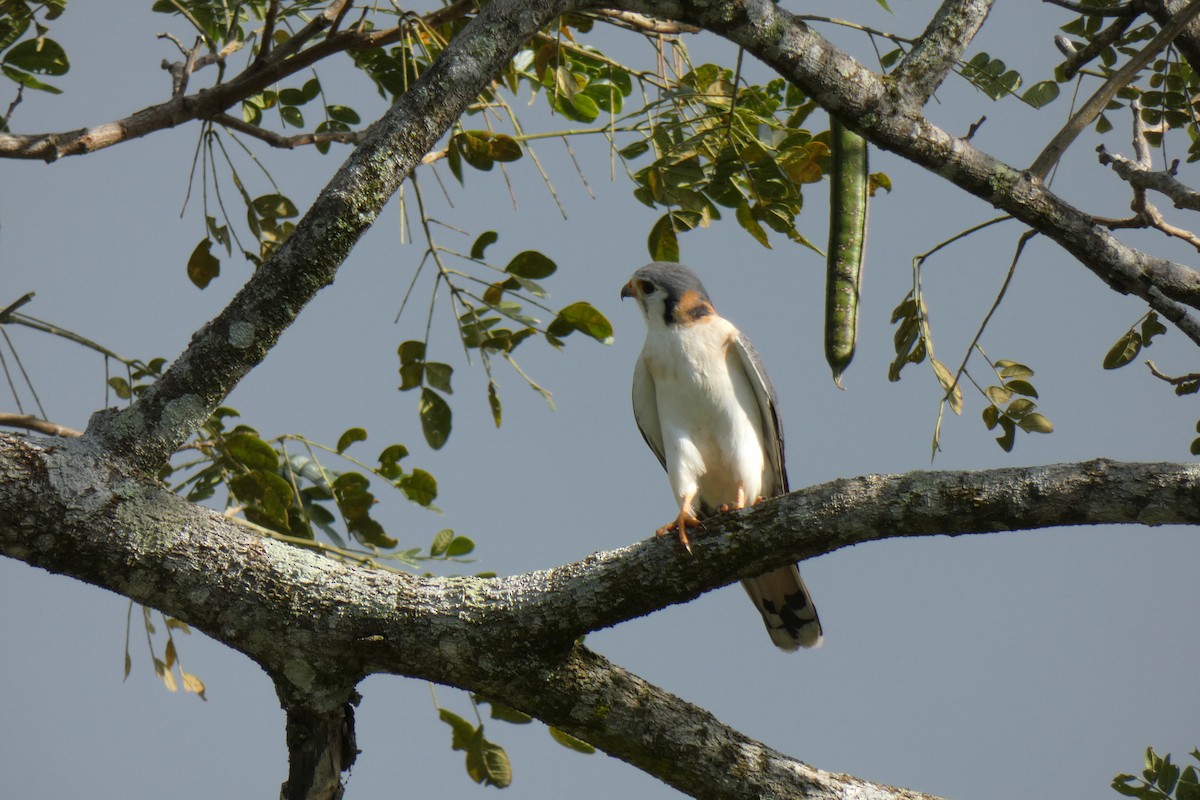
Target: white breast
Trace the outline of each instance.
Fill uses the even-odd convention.
[[[736,354],[729,352],[729,344],[738,333],[733,325],[722,319],[709,317],[687,327],[654,326],[648,332],[642,354],[654,383],[667,470],[677,499],[697,489],[700,511],[712,511],[723,503],[735,503],[739,483],[743,486],[746,503],[752,503],[764,490],[763,421],[752,385]]]

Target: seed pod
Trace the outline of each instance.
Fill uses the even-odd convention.
[[[830,219],[827,255],[827,276],[825,306],[825,352],[836,386],[843,388],[841,376],[853,358],[856,341],[858,308],[868,209],[868,149],[866,140],[831,117],[831,139],[832,167],[830,175]]]

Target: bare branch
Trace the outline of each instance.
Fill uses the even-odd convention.
[[[1077,13],[1096,16],[1120,16],[1139,12],[1135,3],[1127,3],[1123,5],[1105,8],[1091,5],[1087,5],[1069,0],[1042,0],[1042,2],[1064,8]]]
[[[30,430],[48,435],[67,437],[82,437],[82,432],[26,414],[0,413],[0,426],[10,427]]]
[[[1101,145],[1096,148],[1100,163],[1111,167],[1115,173],[1135,188],[1153,190],[1171,199],[1176,208],[1200,211],[1200,193],[1187,187],[1176,178],[1178,161],[1173,162],[1167,170],[1153,171],[1121,155],[1110,153]]]
[[[328,142],[346,144],[356,144],[362,141],[366,135],[364,131],[329,131],[321,133],[306,133],[284,136],[258,126],[253,125],[231,115],[222,113],[213,117],[213,122],[256,138],[274,147],[284,149],[293,149],[302,146]]]
[[[613,9],[601,9],[596,11],[595,15],[617,26],[644,33],[665,34],[698,33],[701,29],[695,26],[683,24],[677,22],[660,20],[641,14]]]

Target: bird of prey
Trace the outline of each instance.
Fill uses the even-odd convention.
[[[788,492],[783,436],[774,389],[753,346],[735,326],[717,314],[702,283],[693,271],[677,263],[655,262],[638,269],[621,291],[621,298],[634,297],[646,322],[646,339],[634,371],[632,396],[634,415],[642,435],[667,472],[679,509],[676,519],[657,531],[660,536],[674,529],[683,545],[690,551],[687,528],[699,526],[701,517]],[[785,651],[820,645],[822,633],[819,619],[795,564],[741,582],[762,616],[773,643]]]

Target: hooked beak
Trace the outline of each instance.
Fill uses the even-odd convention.
[[[627,284],[624,285],[621,291],[620,296],[622,300],[626,298],[636,297],[636,290],[634,286],[634,281],[630,280]]]

